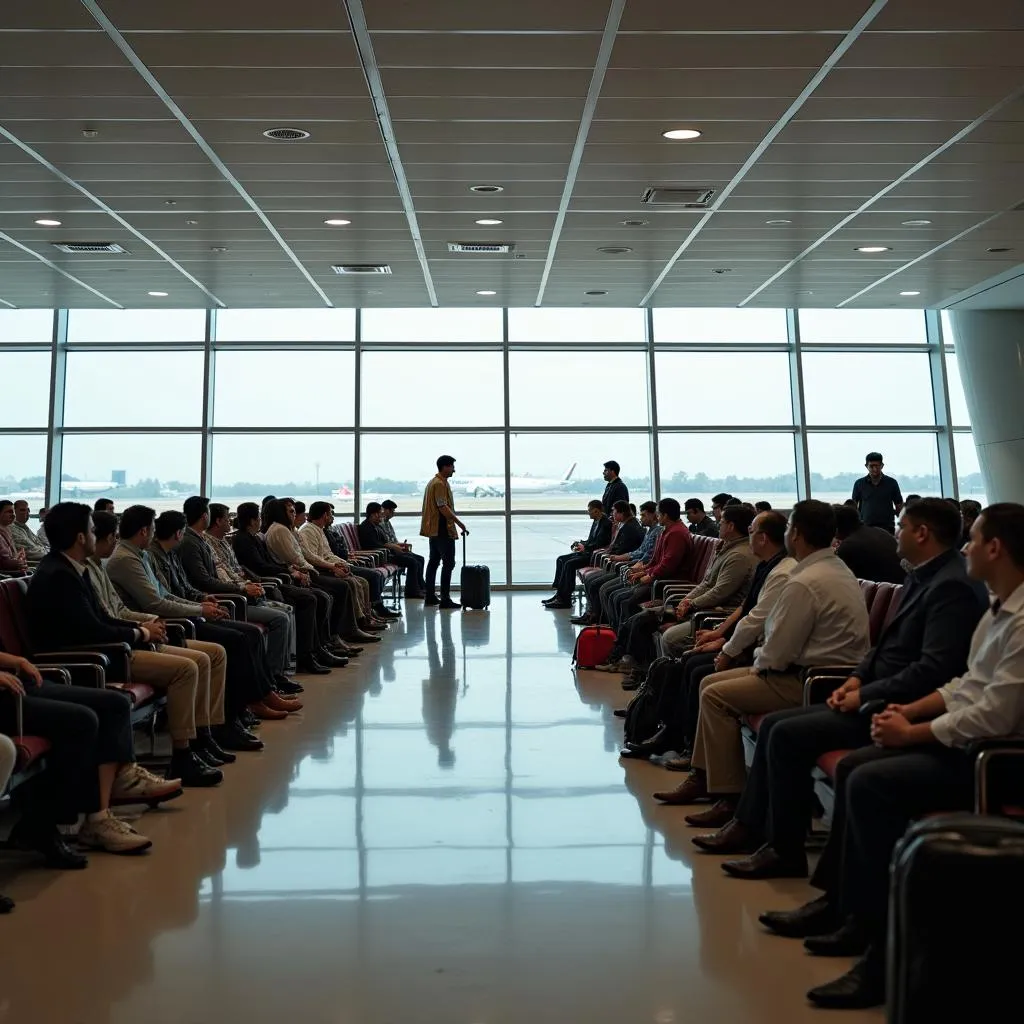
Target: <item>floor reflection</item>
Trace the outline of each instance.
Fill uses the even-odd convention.
[[[233,766],[221,791],[195,793],[144,820],[156,850],[144,861],[94,857],[88,872],[67,876],[0,869],[0,887],[20,901],[15,917],[0,923],[5,952],[0,981],[0,1020],[87,1024],[277,1022],[282,1015],[305,1022],[518,1024],[523,1021],[792,1021],[820,1019],[803,1005],[802,990],[835,974],[835,964],[809,961],[797,945],[762,935],[755,918],[764,907],[794,904],[804,891],[799,883],[751,884],[724,879],[712,858],[694,857],[680,809],[656,807],[648,796],[666,777],[653,765],[622,765],[615,755],[622,729],[611,710],[625,701],[617,682],[592,672],[575,677],[568,662],[576,635],[565,614],[542,609],[536,593],[497,596],[490,613],[445,614],[413,604],[385,641],[336,678],[309,680],[302,719],[267,726],[268,749]],[[58,991],[45,977],[55,964],[70,978]]]

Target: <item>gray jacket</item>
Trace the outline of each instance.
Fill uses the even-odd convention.
[[[757,560],[750,548],[748,538],[741,538],[730,542],[720,542],[720,548],[716,553],[702,581],[695,589],[685,596],[694,609],[707,609],[723,606],[737,606],[742,605],[751,584],[757,564]]]
[[[158,579],[149,560],[149,553],[122,539],[106,563],[107,573],[128,605],[138,610],[166,618],[194,617],[202,615],[201,604],[184,600],[168,592]]]

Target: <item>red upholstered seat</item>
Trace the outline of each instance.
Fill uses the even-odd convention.
[[[702,581],[713,559],[717,538],[696,535],[691,537],[692,545],[689,555],[684,563],[680,578],[687,581],[698,583]]]
[[[128,694],[131,698],[133,707],[138,708],[152,702],[156,696],[156,691],[151,685],[139,682],[133,682],[125,684],[108,684],[109,688],[113,689],[117,689]]]
[[[33,736],[13,737],[17,755],[15,771],[21,772],[27,768],[48,752],[51,748],[50,742],[44,738]]]
[[[760,714],[756,714],[744,716],[744,720],[748,726],[753,732],[757,733],[761,723],[768,713],[762,713]]]
[[[872,597],[868,601],[871,642],[875,643],[885,625],[895,613],[903,587],[899,584],[885,583],[876,583]],[[895,601],[896,608],[892,607]]]
[[[830,779],[834,779],[837,765],[845,756],[851,752],[848,748],[839,750],[831,751],[819,757],[816,763],[818,768],[827,775]]]

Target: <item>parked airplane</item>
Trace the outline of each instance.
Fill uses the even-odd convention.
[[[126,472],[122,470],[112,470],[110,479],[106,481],[95,481],[61,480],[61,497],[69,498],[114,491],[126,485]]]
[[[472,497],[505,497],[505,477],[486,476],[466,477],[453,476],[449,481],[452,491],[462,493]],[[569,485],[577,464],[574,462],[563,477],[559,479],[524,476],[511,476],[511,489],[518,494],[543,493],[564,489]]]

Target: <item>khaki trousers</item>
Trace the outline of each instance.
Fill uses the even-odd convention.
[[[179,743],[196,738],[196,728],[222,724],[224,720],[224,693],[226,658],[223,648],[215,644],[189,640],[186,648],[162,645],[157,652],[142,650],[133,652],[131,661],[132,679],[152,686],[166,696],[169,733],[173,741]]]
[[[767,713],[801,705],[804,685],[797,674],[770,672],[760,676],[750,667],[725,670],[708,676],[701,682],[699,714],[691,765],[706,772],[708,791],[714,794],[737,794],[742,791],[746,778],[740,720],[743,715]]]
[[[343,578],[351,584],[358,619],[363,619],[371,614],[371,606],[369,586],[368,582],[362,578],[352,574]]]

